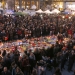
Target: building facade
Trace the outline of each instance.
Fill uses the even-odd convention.
[[[61,10],[62,10],[68,7],[68,6],[72,8],[75,8],[75,0],[0,0],[0,1],[2,4],[2,6],[0,7],[4,8],[8,7],[10,9],[17,9],[21,8],[26,9],[26,8],[31,9],[32,6],[35,5],[37,9],[42,8],[44,8],[48,5],[52,5],[54,7],[58,7],[60,11]],[[6,5],[7,4],[9,5]]]
[[[8,8],[12,9],[16,9],[20,8],[27,9],[25,8],[31,9],[31,6],[34,5],[35,5],[38,10],[40,7],[39,8],[40,4],[40,0],[0,0],[1,4],[2,2],[2,7],[5,8],[6,8],[6,2],[8,4]]]
[[[43,0],[46,7],[46,5],[51,5],[54,7],[56,7],[60,9],[58,10],[63,10],[69,7],[74,8],[75,8],[75,0]]]
[[[26,9],[26,8],[31,9],[31,8],[34,4],[38,10],[39,8],[39,4],[40,4],[39,0],[15,0],[14,5],[15,3],[15,9],[17,9],[17,7],[23,8]]]

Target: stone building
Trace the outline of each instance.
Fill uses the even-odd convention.
[[[2,2],[2,7],[5,8],[5,5],[8,4],[8,8],[16,9],[20,8],[21,10],[21,8],[26,9],[26,8],[31,9],[31,6],[34,5],[35,5],[38,10],[40,7],[40,0],[0,0],[1,4]]]

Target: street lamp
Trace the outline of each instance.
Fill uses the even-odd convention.
[[[25,6],[28,8],[29,8],[29,6]]]
[[[17,6],[17,10],[18,9],[21,7]]]
[[[63,20],[65,17],[66,16],[62,16]]]
[[[63,7],[62,5],[59,5],[59,10],[61,11]]]
[[[68,18],[71,19],[71,17]]]

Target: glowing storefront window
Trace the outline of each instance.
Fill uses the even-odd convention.
[[[27,7],[29,10],[30,6],[30,3],[31,5],[30,1],[27,1],[26,5],[26,9]]]
[[[75,10],[75,2],[66,2],[66,8],[71,10]]]
[[[19,0],[15,0],[15,9],[19,9]]]
[[[30,1],[27,1],[27,5],[30,5]]]
[[[36,4],[35,3],[34,1],[31,1],[31,6]]]
[[[19,5],[19,1],[17,0],[15,0],[15,5]]]
[[[75,10],[75,5],[68,5],[68,8],[72,10]]]
[[[25,0],[22,0],[22,8],[25,8]]]

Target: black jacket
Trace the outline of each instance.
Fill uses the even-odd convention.
[[[12,75],[11,72],[7,71],[6,74],[3,70],[1,74],[2,75]]]

